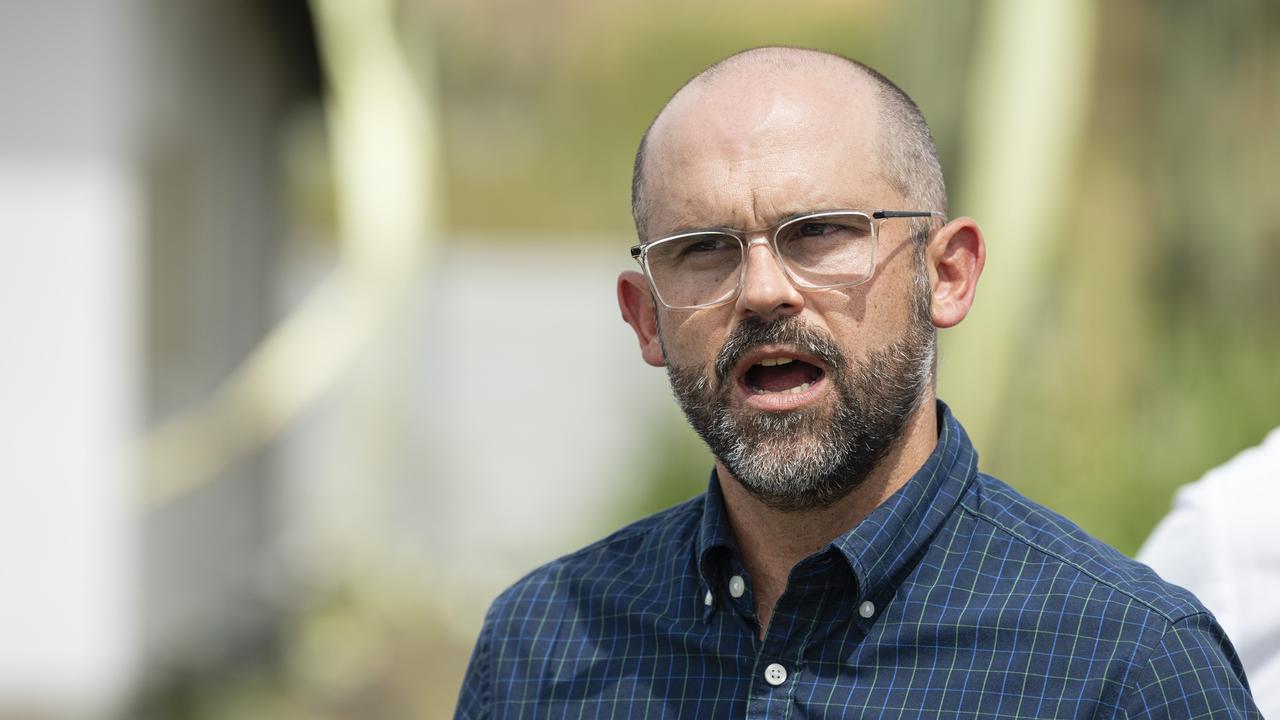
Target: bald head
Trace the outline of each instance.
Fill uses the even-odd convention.
[[[946,211],[946,194],[938,158],[928,126],[915,103],[901,89],[872,68],[842,56],[814,50],[780,47],[767,47],[744,51],[718,62],[689,81],[669,100],[646,132],[637,151],[632,187],[632,211],[641,240],[648,239],[653,182],[645,172],[669,172],[670,163],[650,169],[650,154],[679,155],[681,143],[702,142],[709,125],[719,126],[722,135],[745,134],[771,123],[775,126],[824,126],[835,132],[860,134],[875,155],[878,176],[915,209]],[[766,151],[784,152],[788,149],[780,146]]]

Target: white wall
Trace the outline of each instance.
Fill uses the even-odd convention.
[[[0,579],[0,715],[24,709],[55,717],[94,717],[118,701],[133,675],[136,585],[132,440],[136,434],[137,339],[140,209],[138,173],[127,133],[133,113],[130,25],[137,12],[128,0],[55,0],[44,3],[0,3],[0,270],[0,484]]]

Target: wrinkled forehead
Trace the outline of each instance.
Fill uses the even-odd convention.
[[[888,187],[880,171],[877,149],[880,135],[879,104],[876,90],[866,79],[845,71],[773,71],[767,72],[732,72],[692,83],[675,96],[652,126],[646,150],[645,188],[651,237],[692,226],[718,225],[747,228],[766,226],[788,215],[812,209],[867,207],[882,202]]]

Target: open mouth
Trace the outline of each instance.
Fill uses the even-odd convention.
[[[781,357],[763,358],[750,365],[742,376],[743,384],[753,395],[779,394],[798,395],[808,392],[826,373],[819,367],[796,357],[782,356]]]

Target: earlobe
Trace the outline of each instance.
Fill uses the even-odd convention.
[[[927,253],[932,288],[931,309],[933,324],[939,328],[951,327],[962,321],[968,313],[975,299],[977,283],[985,263],[985,244],[980,228],[972,218],[960,217],[950,222],[937,232],[930,241]]]
[[[617,296],[623,318],[632,328],[638,339],[644,361],[655,367],[663,367],[666,363],[659,338],[654,300],[645,277],[637,272],[630,271],[620,274],[617,283]]]

